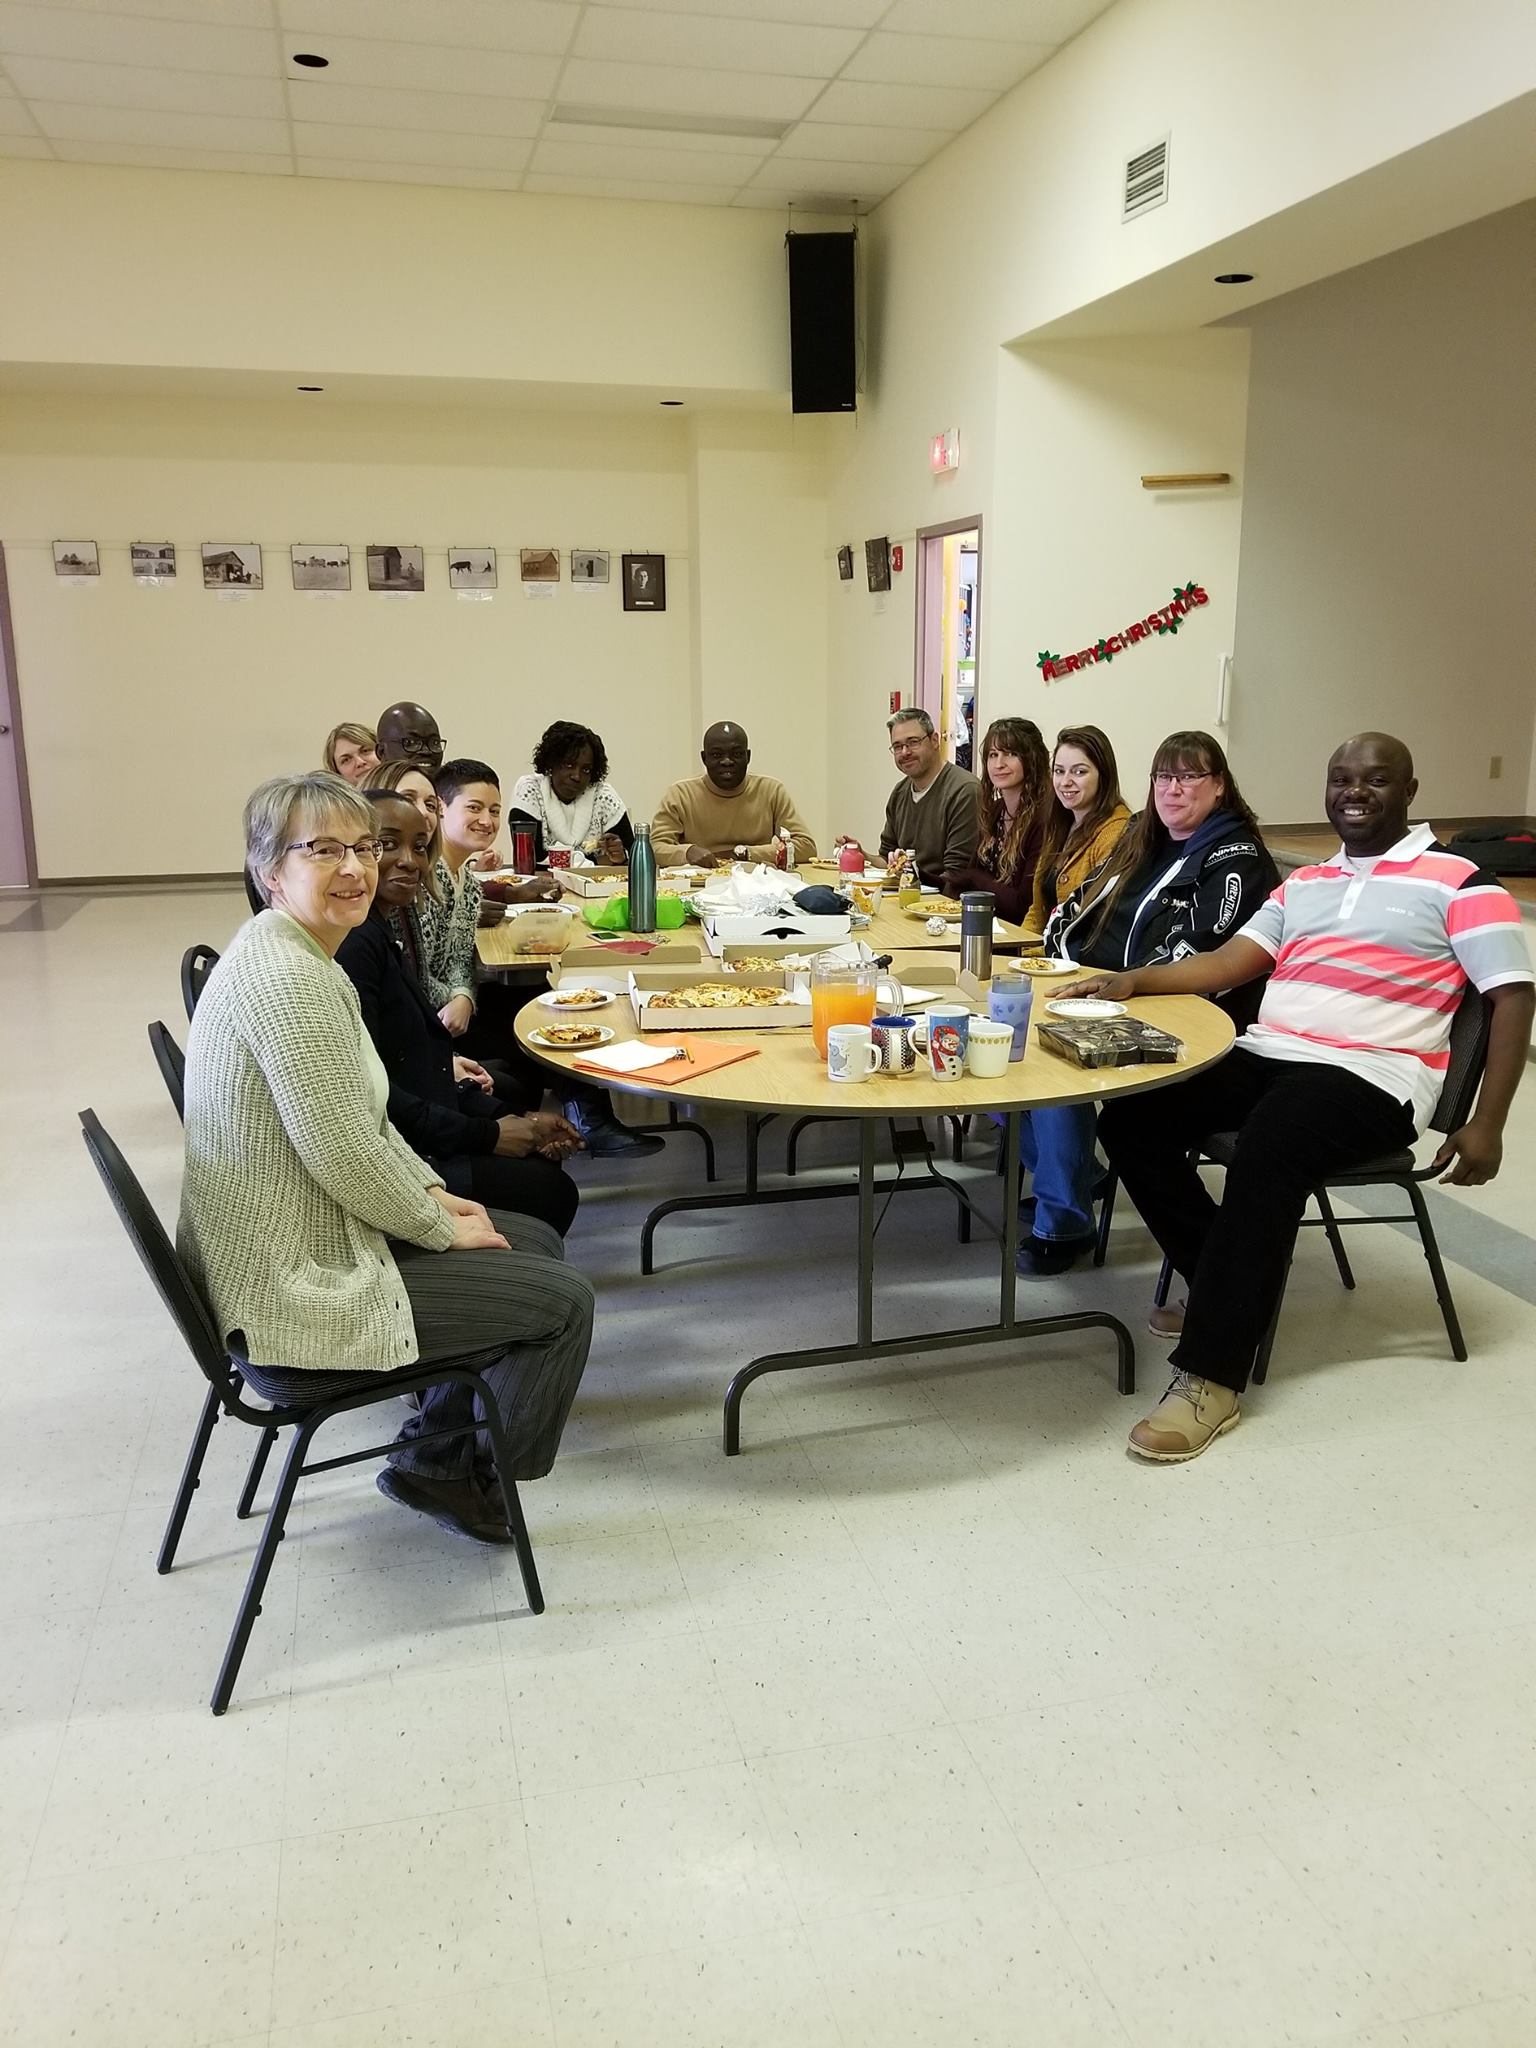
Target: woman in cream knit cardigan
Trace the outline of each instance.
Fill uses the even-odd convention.
[[[251,1386],[275,1402],[313,1401],[359,1383],[361,1376],[415,1362],[474,1360],[496,1394],[515,1453],[514,1480],[541,1477],[550,1470],[589,1349],[594,1299],[588,1282],[564,1266],[558,1233],[533,1218],[501,1214],[448,1194],[435,1170],[414,1154],[386,1119],[388,1081],[361,1021],[357,992],[333,959],[344,937],[366,919],[376,883],[375,827],[370,806],[338,778],[318,772],[266,782],[246,804],[246,867],[268,907],[241,928],[210,976],[196,1011],[187,1047],[185,1153],[179,1244]],[[477,1542],[511,1541],[490,1481],[485,1433],[430,1443],[416,1439],[473,1419],[469,1390],[446,1384],[424,1394],[377,1483],[386,1496]]]

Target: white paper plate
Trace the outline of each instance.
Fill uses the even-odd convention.
[[[529,1042],[544,1049],[573,1054],[591,1051],[597,1045],[611,1042],[615,1035],[614,1028],[603,1025],[594,1025],[589,1028],[601,1035],[591,1043],[578,1046],[553,1043],[543,1030],[531,1030],[528,1034]]]
[[[575,1003],[561,999],[560,991],[553,991],[542,995],[537,999],[542,1006],[563,1015],[578,1015],[606,1006],[616,999],[612,992],[593,991],[590,1000]]]
[[[1069,961],[1043,958],[1031,955],[1026,966],[1022,959],[1017,960],[1007,956],[1000,956],[996,964],[1006,967],[1017,966],[1032,978],[1047,979],[1054,976],[1086,972],[1081,967]]]
[[[1050,1001],[1046,1006],[1050,1013],[1060,1018],[1078,1021],[1101,1021],[1127,1014],[1127,1005],[1100,998],[1072,998]]]

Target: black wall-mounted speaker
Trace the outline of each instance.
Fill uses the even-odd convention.
[[[792,409],[796,414],[853,411],[856,406],[855,281],[856,232],[787,234],[789,265],[790,333]]]

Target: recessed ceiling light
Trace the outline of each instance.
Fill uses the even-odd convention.
[[[687,133],[728,136],[778,142],[795,123],[752,117],[650,111],[589,104],[559,103],[552,108],[548,117],[549,125],[595,126],[666,133]]]
[[[323,391],[325,387],[310,385],[303,385],[295,388],[302,393],[319,393]]]
[[[1232,272],[1217,275],[1214,280],[1217,284],[1231,286],[1240,285],[1254,281],[1254,274],[1245,272]]]
[[[322,55],[309,52],[294,53],[292,62],[300,66],[315,69],[328,68],[330,60]]]

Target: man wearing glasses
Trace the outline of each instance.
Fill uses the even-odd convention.
[[[878,850],[887,863],[897,850],[913,853],[921,882],[944,888],[947,878],[974,866],[982,821],[980,785],[974,776],[943,758],[942,739],[925,709],[903,709],[887,720],[891,753],[902,778],[888,800]]]
[[[442,764],[445,750],[443,739],[434,716],[418,703],[402,702],[389,707],[377,720],[376,752],[379,763],[402,759],[433,777]]]

